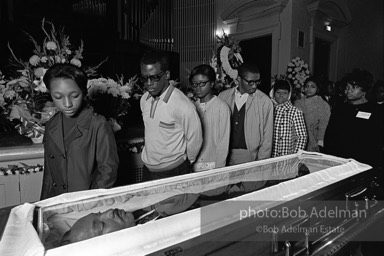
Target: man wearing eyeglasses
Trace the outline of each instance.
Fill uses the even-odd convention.
[[[194,105],[180,90],[169,84],[170,75],[168,58],[165,52],[158,51],[150,51],[145,53],[140,62],[141,68],[141,72],[140,79],[143,83],[147,91],[142,97],[140,102],[145,128],[145,144],[142,154],[142,159],[144,163],[143,172],[143,181],[165,178],[192,172],[191,164],[195,161],[202,144],[202,130],[200,120]]]
[[[273,104],[269,97],[256,88],[260,83],[260,72],[258,68],[255,64],[245,62],[238,68],[237,87],[226,90],[220,93],[219,97],[228,104],[232,111],[230,152],[228,161],[229,165],[233,165],[247,162],[269,158],[271,156],[273,128]]]

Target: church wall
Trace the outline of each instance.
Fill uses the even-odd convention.
[[[295,57],[299,57],[309,64],[310,58],[310,46],[309,48],[310,42],[310,32],[311,18],[307,10],[308,0],[292,0],[288,2],[292,5],[292,13],[291,24],[292,28],[291,33],[291,49],[290,47],[291,58]],[[299,30],[300,31],[304,32],[304,47],[299,47],[297,43]]]
[[[375,79],[383,79],[384,75],[384,46],[383,42],[384,36],[384,5],[382,0],[372,0],[368,1],[362,0],[346,1],[346,2],[352,17],[351,23],[344,28],[339,38],[339,45],[337,54],[338,59],[337,74],[337,79],[341,79],[344,74],[351,71],[354,68],[360,68],[368,70],[374,74]]]
[[[376,79],[383,79],[384,66],[384,49],[383,45],[384,37],[384,5],[382,0],[372,0],[368,1],[360,0],[348,1],[336,0],[347,6],[352,17],[351,22],[345,26],[337,27],[333,27],[331,32],[325,32],[321,24],[314,22],[314,33],[322,33],[326,38],[329,37],[334,44],[331,58],[333,58],[330,68],[330,79],[339,81],[346,72],[350,72],[354,68],[363,68],[368,70],[373,73]],[[272,74],[281,74],[285,72],[286,66],[291,58],[298,56],[310,64],[311,60],[311,40],[311,17],[306,6],[317,1],[305,0],[289,0],[284,8],[279,15],[272,14],[270,17],[262,17],[244,22],[232,23],[228,25],[224,24],[221,18],[223,12],[240,0],[216,0],[217,22],[217,30],[220,31],[223,27],[231,34],[240,39],[258,37],[261,33],[265,33],[268,22],[275,27],[275,32],[279,30],[279,34],[274,34],[275,44],[272,48],[274,52],[272,58],[275,58],[271,68]],[[305,36],[305,42],[303,47],[298,47],[297,42],[298,30],[303,31]],[[248,10],[240,14],[241,15],[252,13]]]

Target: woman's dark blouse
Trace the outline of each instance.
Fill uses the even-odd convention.
[[[345,158],[352,158],[360,162],[375,166],[377,165],[380,160],[380,151],[383,144],[383,118],[377,104],[369,102],[357,105],[353,105],[346,103],[341,105],[337,108],[333,109],[331,116],[325,135],[324,144],[326,153],[332,155],[339,156]],[[366,113],[370,114],[369,118],[358,117]]]

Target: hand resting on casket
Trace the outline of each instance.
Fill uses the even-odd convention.
[[[199,196],[198,194],[181,194],[166,199],[151,206],[131,212],[120,209],[110,209],[104,212],[92,213],[85,216],[77,220],[74,224],[63,236],[60,242],[60,246],[81,241],[120,230],[153,221],[159,218],[178,213],[186,210],[192,206]]]

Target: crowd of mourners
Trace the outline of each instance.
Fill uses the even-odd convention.
[[[249,62],[242,63],[237,69],[238,73],[235,87],[216,93],[216,72],[210,65],[204,64],[196,66],[189,75],[189,85],[198,100],[192,102],[182,91],[170,84],[170,69],[168,57],[165,52],[152,50],[144,54],[140,63],[140,79],[146,90],[140,101],[140,106],[145,129],[145,144],[141,156],[143,163],[143,180],[147,181],[207,170],[296,153],[300,150],[324,153],[345,158],[352,158],[381,170],[383,165],[383,129],[384,85],[382,80],[374,81],[373,75],[369,71],[357,69],[347,74],[340,81],[334,82],[321,80],[315,77],[309,77],[298,92],[287,80],[278,79],[273,82],[269,96],[258,89],[262,75],[256,64]],[[42,199],[68,192],[98,188],[111,188],[116,180],[119,163],[116,142],[111,127],[104,117],[94,114],[93,109],[86,104],[87,86],[87,77],[82,69],[69,64],[58,64],[51,67],[44,76],[44,81],[59,112],[47,122],[44,139],[45,167],[42,194]]]
[[[189,75],[189,82],[197,101],[192,101],[180,90],[169,83],[170,77],[169,61],[166,53],[152,50],[144,54],[140,62],[140,80],[147,90],[139,101],[145,128],[145,144],[141,156],[143,163],[143,181],[150,181],[195,172],[207,171],[212,169],[296,153],[300,150],[324,153],[345,158],[351,158],[370,165],[382,174],[383,160],[383,129],[384,81],[376,81],[370,72],[358,69],[352,71],[336,82],[319,80],[315,77],[309,77],[297,93],[286,79],[274,80],[269,96],[258,89],[263,75],[254,63],[244,62],[237,69],[236,86],[215,94],[216,72],[210,65],[203,64],[195,67]],[[87,87],[87,76],[82,69],[70,64],[56,64],[48,69],[43,79],[59,112],[47,122],[44,137],[44,176],[41,200],[68,192],[100,188],[111,188],[116,180],[119,161],[115,137],[111,126],[104,117],[96,114],[86,103]],[[62,244],[78,241],[135,224],[137,215],[120,210],[113,210],[100,214],[89,214],[63,237]],[[111,229],[89,229],[87,224],[96,222],[111,223]],[[83,230],[92,231],[92,234],[85,234]]]

